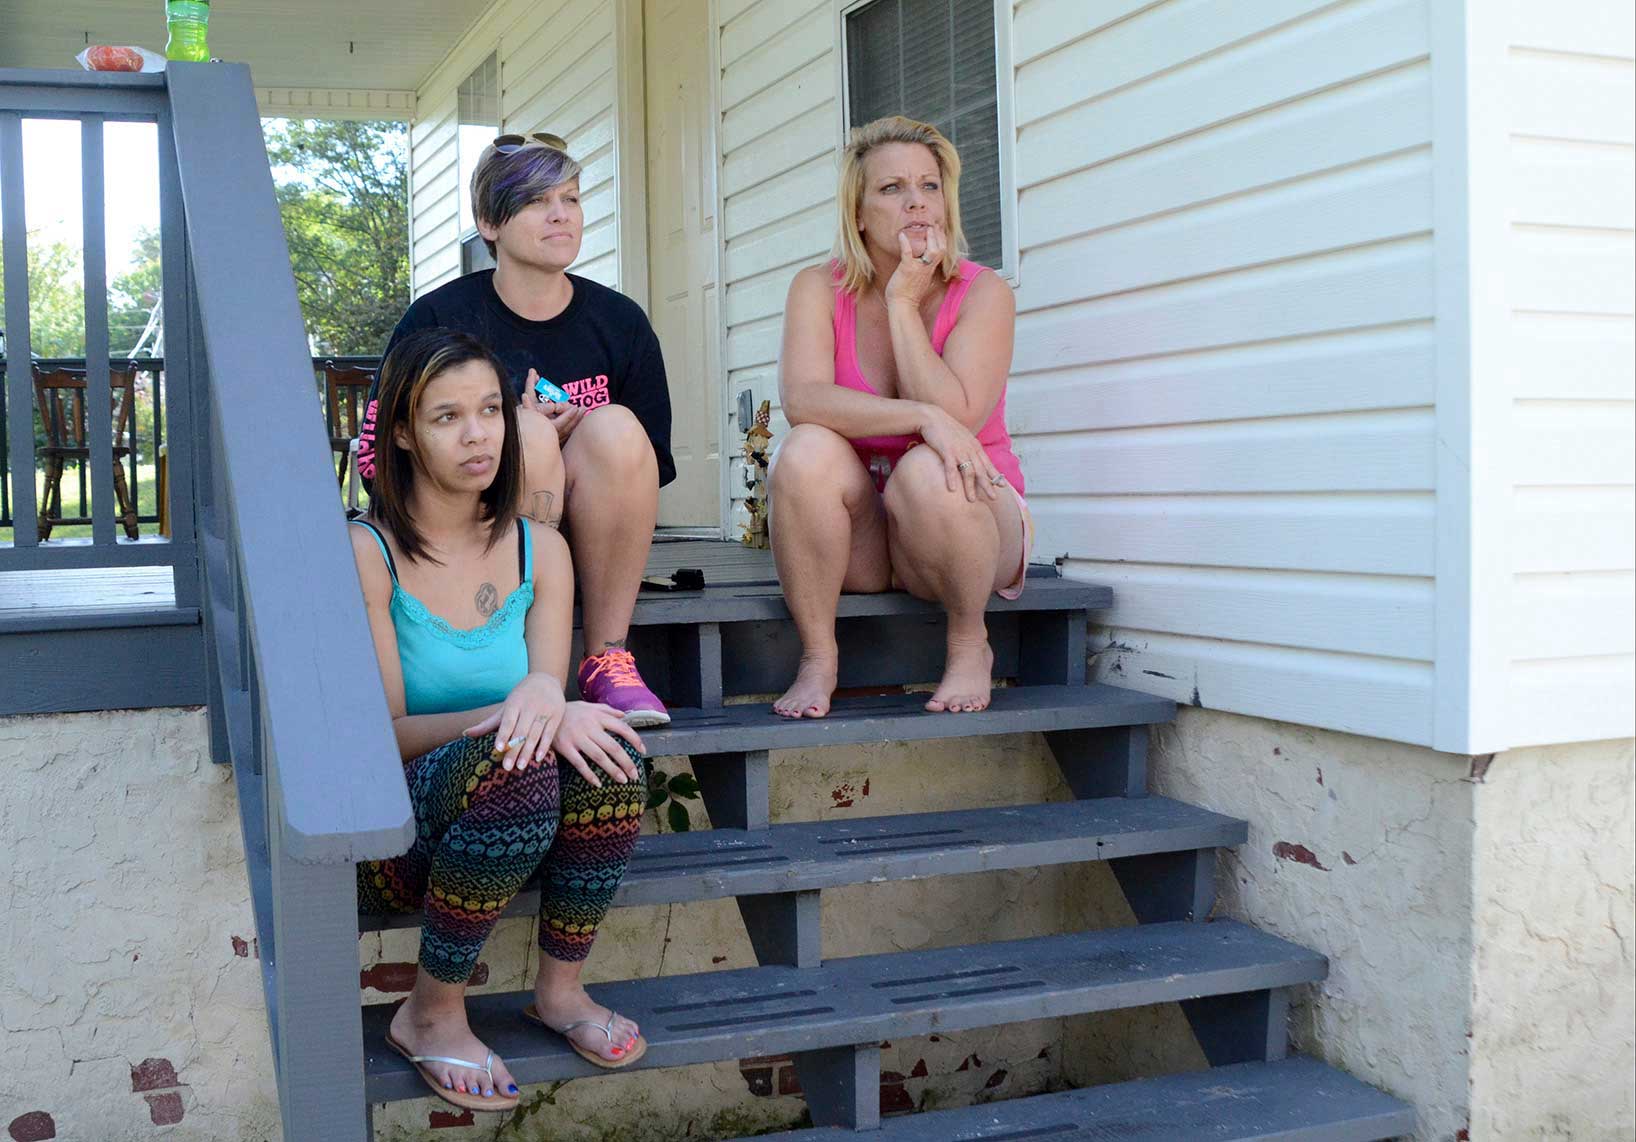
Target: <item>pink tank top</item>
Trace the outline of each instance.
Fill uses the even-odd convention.
[[[834,383],[873,395],[880,395],[862,374],[857,357],[856,332],[856,298],[837,284],[834,305],[834,334],[835,340]],[[1003,392],[995,408],[976,436],[995,468],[1020,494],[1025,491],[1022,473],[1005,424],[1005,398]],[[849,441],[876,479],[877,486],[883,486],[885,477],[910,448],[922,442],[918,435],[857,437]],[[987,269],[969,260],[961,260],[958,277],[950,283],[936,317],[931,342],[933,350],[940,356],[955,326],[962,303],[976,277]]]

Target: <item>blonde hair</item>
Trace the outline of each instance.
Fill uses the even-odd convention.
[[[941,177],[948,245],[940,267],[946,281],[957,276],[965,245],[960,219],[958,186],[961,164],[955,147],[935,126],[901,116],[888,116],[851,129],[843,155],[837,196],[838,214],[838,233],[833,255],[842,268],[842,287],[856,296],[873,280],[875,270],[858,227],[858,212],[864,192],[866,158],[873,149],[891,143],[921,144],[929,149],[937,161]]]

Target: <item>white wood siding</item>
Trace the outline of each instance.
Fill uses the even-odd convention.
[[[411,248],[413,293],[418,296],[460,274],[459,237],[473,227],[470,219],[458,218],[458,164],[456,142],[456,92],[460,83],[491,51],[499,53],[502,131],[546,130],[563,136],[585,171],[581,184],[585,218],[584,244],[573,271],[616,288],[620,286],[617,214],[618,195],[616,133],[617,107],[615,17],[616,0],[501,0],[490,7],[417,91],[418,117],[411,130]]]
[[[1266,0],[1250,5],[1201,0],[1018,0],[1014,21],[1020,261],[1017,345],[1007,407],[1039,533],[1038,556],[1064,556],[1067,573],[1111,584],[1117,601],[1097,633],[1096,673],[1105,680],[1218,709],[1418,743],[1431,742],[1434,702],[1435,484],[1432,104],[1426,0]]]
[[[1502,386],[1510,398],[1510,616],[1504,699],[1507,746],[1633,736],[1632,695],[1636,687],[1636,452],[1636,355],[1633,351],[1636,238],[1633,233],[1636,126],[1632,5],[1614,0],[1543,4],[1514,0],[1486,16],[1504,22],[1505,214],[1503,221],[1504,320],[1494,327],[1504,347],[1495,357],[1498,375],[1477,380]]]

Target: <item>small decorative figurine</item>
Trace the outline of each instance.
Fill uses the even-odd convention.
[[[771,436],[770,425],[770,400],[764,400],[755,414],[751,426],[746,430],[743,452],[751,466],[745,478],[749,493],[745,502],[750,517],[744,526],[742,541],[748,547],[766,549],[769,545],[767,522],[767,476]]]

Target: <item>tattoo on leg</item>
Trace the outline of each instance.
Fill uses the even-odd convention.
[[[549,527],[556,528],[560,526],[560,515],[553,517],[552,511],[555,501],[554,492],[541,490],[533,493],[529,496],[528,507],[523,514],[536,522]]]
[[[479,614],[485,617],[490,616],[499,609],[499,594],[496,588],[492,583],[484,582],[478,589],[475,596],[475,603]]]
[[[603,645],[603,651],[614,648],[625,649],[628,637],[606,642]]]

